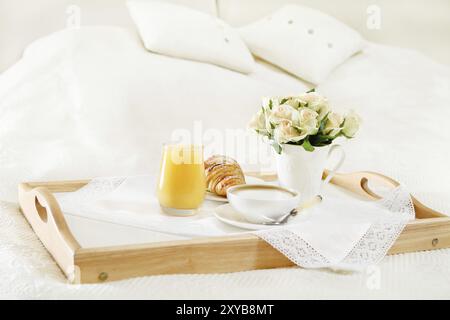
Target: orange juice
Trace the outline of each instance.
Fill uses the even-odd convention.
[[[193,214],[203,201],[205,196],[206,186],[203,159],[203,147],[198,145],[180,145],[170,144],[164,146],[157,189],[157,196],[162,209],[167,213],[184,215]]]

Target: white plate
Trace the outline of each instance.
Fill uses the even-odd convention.
[[[207,190],[205,197],[206,200],[208,200],[220,202],[228,202],[228,199],[224,196],[220,196],[215,194],[208,191]],[[264,180],[257,178],[249,176],[245,176],[246,183],[249,184],[266,184],[266,182]]]
[[[216,218],[225,223],[239,228],[250,230],[261,230],[273,228],[280,226],[268,225],[258,224],[249,222],[229,204],[225,204],[219,206],[215,208],[214,214]]]
[[[206,200],[208,200],[220,202],[228,202],[228,199],[224,196],[220,196],[215,194],[208,191],[207,190],[205,197]]]

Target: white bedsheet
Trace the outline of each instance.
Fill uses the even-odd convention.
[[[108,27],[94,27],[77,30],[68,30],[54,34],[31,45],[25,52],[25,57],[15,66],[0,76],[0,175],[3,181],[0,185],[0,199],[15,200],[15,190],[18,182],[28,180],[86,178],[97,176],[130,175],[141,174],[157,171],[162,143],[168,141],[174,129],[186,129],[194,131],[194,126],[201,121],[201,130],[205,134],[211,129],[244,129],[264,95],[289,94],[307,90],[308,86],[279,72],[274,72],[260,63],[255,73],[249,76],[213,65],[168,57],[148,52],[134,38],[120,28]]]
[[[144,52],[136,42],[123,33],[100,29],[81,39],[70,39],[71,50],[66,50],[66,37],[61,38],[65,46],[49,48],[46,44],[29,51],[28,56],[0,77],[0,197],[0,204],[0,297],[17,298],[362,298],[450,298],[450,280],[450,250],[406,254],[387,257],[379,266],[364,273],[348,274],[291,268],[216,275],[181,275],[148,277],[99,285],[69,285],[19,212],[15,199],[16,184],[22,180],[65,179],[109,175],[124,175],[145,173],[156,168],[159,160],[160,142],[166,140],[172,128],[191,126],[190,122],[203,118],[209,128],[242,128],[257,106],[261,96],[303,92],[309,85],[259,63],[256,74],[247,76],[210,65],[169,58]],[[419,199],[438,210],[450,212],[449,152],[450,130],[447,124],[450,117],[450,71],[415,52],[370,44],[363,53],[356,56],[338,69],[318,90],[328,96],[333,106],[344,109],[353,108],[362,115],[364,123],[358,137],[346,144],[347,158],[346,171],[369,170],[382,172],[404,182]],[[155,240],[166,240],[168,236],[155,233]],[[68,222],[76,225],[75,218]]]

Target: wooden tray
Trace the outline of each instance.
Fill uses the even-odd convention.
[[[52,192],[73,192],[87,184],[89,180],[46,182],[29,182],[19,184],[19,203],[22,212],[41,241],[69,280],[74,283],[95,283],[148,275],[184,273],[220,273],[294,266],[291,261],[264,241],[252,234],[221,237],[208,237],[195,239],[143,244],[88,248],[81,247],[69,228],[61,209]],[[416,212],[416,219],[408,224],[387,254],[394,254],[450,247],[450,217],[426,207],[414,198],[414,204]],[[396,181],[382,175],[370,172],[359,172],[348,174],[338,174],[331,179],[332,183],[372,200],[379,198],[369,187],[373,182],[391,187],[399,185]],[[269,174],[247,173],[268,180],[276,179],[276,176]],[[324,172],[325,178],[328,172]]]

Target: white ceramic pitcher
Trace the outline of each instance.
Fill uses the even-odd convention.
[[[319,194],[322,182],[322,175],[326,165],[327,161],[332,153],[338,150],[341,151],[340,157],[333,169],[329,169],[330,173],[326,180],[325,184],[331,179],[334,174],[341,166],[345,158],[345,154],[343,148],[337,144],[321,147],[315,147],[315,150],[311,152],[306,151],[302,146],[294,145],[284,144],[281,154],[274,152],[276,159],[278,180],[281,186],[294,189],[300,193],[301,201],[307,200]]]

